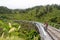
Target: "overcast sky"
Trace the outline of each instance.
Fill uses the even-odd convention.
[[[44,5],[51,4],[49,5],[54,4],[59,4],[60,6],[60,0],[0,0],[0,6],[5,6],[9,8],[14,9],[19,8],[20,9],[24,9],[36,6]]]

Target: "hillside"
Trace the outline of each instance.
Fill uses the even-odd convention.
[[[37,6],[32,8],[24,9],[25,10],[21,9],[9,9],[6,7],[1,6],[0,9],[0,19],[5,21],[8,20],[23,20],[36,21],[42,22],[45,23],[43,22],[48,21],[49,24],[53,26],[54,26],[59,29],[60,25],[60,5],[59,5],[53,4],[55,5],[51,5],[41,6]]]

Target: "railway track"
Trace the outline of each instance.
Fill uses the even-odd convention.
[[[60,31],[56,30],[55,28],[49,27],[48,26],[48,30],[47,30],[49,34],[53,39],[54,40],[60,40]]]
[[[47,32],[46,30],[45,32],[43,25],[40,23],[36,22],[36,25],[40,33],[41,39],[42,40],[53,40],[53,39]]]
[[[38,29],[41,37],[41,40],[60,40],[60,30],[57,29],[50,26],[49,26],[47,31],[45,30],[44,29],[44,25],[42,23],[31,21],[19,21],[22,22],[28,22],[33,24],[37,24],[35,25]],[[17,20],[16,20],[16,21],[20,22]]]
[[[57,29],[55,28],[50,26],[48,27],[48,30],[44,32],[48,32],[46,33],[47,35],[46,36],[48,36],[47,39],[45,38],[44,40],[46,39],[46,40],[60,40],[60,30]],[[36,23],[39,25],[38,27],[40,26],[43,27],[43,24],[40,23]],[[38,28],[40,30],[41,28]],[[48,38],[49,37],[49,39]],[[42,25],[42,26],[41,25]]]
[[[60,33],[60,30],[55,28],[51,26],[50,27],[50,28]]]

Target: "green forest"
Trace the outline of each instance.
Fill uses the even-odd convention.
[[[41,6],[37,6],[32,8],[24,9],[10,9],[6,7],[0,6],[0,19],[3,20],[21,20],[34,21],[43,22],[44,23],[46,21],[50,22],[48,23],[52,25],[53,23],[53,25],[56,24],[56,26],[60,24],[60,5],[58,5],[54,4],[56,5],[51,5]]]
[[[6,37],[10,37],[11,40],[15,40],[15,39],[13,39],[14,37],[17,38],[18,40],[34,40],[34,39],[37,39],[40,40],[39,33],[36,30],[35,28],[33,28],[34,25],[31,24],[28,24],[29,23],[21,24],[21,23],[15,23],[15,22],[13,22],[13,20],[26,20],[26,21],[36,21],[36,22],[41,22],[41,23],[44,23],[46,20],[50,26],[50,25],[58,29],[60,29],[60,5],[57,5],[57,4],[52,4],[52,5],[45,5],[45,6],[43,6],[41,5],[41,6],[35,6],[36,7],[28,8],[28,9],[9,9],[10,8],[4,7],[4,6],[0,6],[0,30],[1,30],[0,35],[2,37],[4,35],[4,38],[7,38],[6,40],[9,40],[9,38]],[[14,29],[14,31],[12,33],[8,33],[10,29]],[[9,27],[9,21],[12,24],[11,27]],[[24,28],[23,29],[21,28],[21,29],[19,29],[19,25]],[[28,25],[32,25],[32,26],[28,26]],[[28,29],[30,27],[30,30]],[[34,34],[34,32],[37,34]],[[12,39],[11,36],[13,37]],[[2,38],[0,38],[1,40]],[[20,31],[18,32],[18,31]],[[21,37],[19,38],[19,37]],[[22,25],[23,25],[23,26]],[[29,30],[29,31],[28,31]],[[32,30],[33,30],[33,31]],[[4,35],[5,34],[5,35]],[[16,36],[16,37],[15,36]],[[21,38],[21,39],[20,39]]]

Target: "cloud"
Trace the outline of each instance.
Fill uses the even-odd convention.
[[[35,6],[39,5],[43,5],[52,4],[60,4],[60,0],[1,0],[0,2],[0,6],[8,6],[6,7],[14,9],[18,8],[23,9]]]

